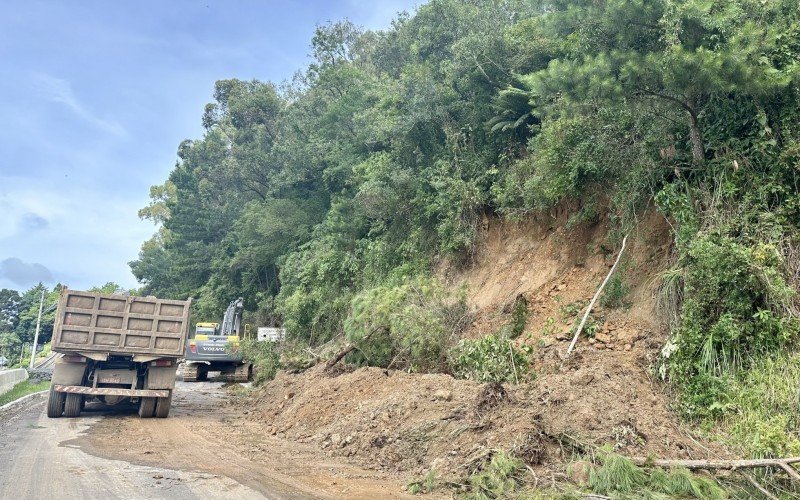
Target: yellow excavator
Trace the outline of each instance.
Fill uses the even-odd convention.
[[[191,382],[207,380],[209,372],[219,371],[228,381],[237,382],[246,382],[252,379],[252,364],[245,362],[239,346],[244,333],[242,324],[243,298],[240,297],[230,303],[224,315],[222,324],[201,322],[196,324],[194,336],[187,341],[183,374],[184,381]]]

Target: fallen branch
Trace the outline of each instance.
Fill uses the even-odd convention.
[[[789,457],[787,458],[765,459],[739,460],[683,460],[679,459],[675,460],[661,459],[631,458],[636,465],[643,466],[655,466],[667,468],[674,467],[683,467],[692,470],[700,469],[707,470],[730,470],[735,471],[741,469],[767,467],[781,467],[792,479],[800,481],[800,473],[791,464],[796,463],[800,463],[800,457]]]
[[[594,296],[590,302],[575,334],[571,342],[567,351],[567,357],[571,354],[582,331],[593,307],[607,283],[619,264],[620,260],[625,248],[627,238],[627,234],[623,239],[621,248],[618,254],[615,262],[606,277],[597,290]]]
[[[750,484],[763,494],[767,498],[770,500],[780,500],[776,496],[771,493],[754,479],[751,475],[741,470],[739,471],[741,475],[747,479]]]
[[[343,349],[327,362],[325,368],[326,370],[331,368],[349,353],[357,349],[357,345],[355,342],[350,344]],[[360,342],[364,342],[368,340],[374,334],[378,331],[383,329],[383,326],[379,326],[371,331],[360,340]]]
[[[512,366],[514,371],[515,381],[518,386],[519,382],[519,381],[517,373],[517,369],[515,365],[513,350],[512,344],[510,342],[509,344],[510,355]]]

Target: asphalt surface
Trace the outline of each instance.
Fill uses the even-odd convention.
[[[48,419],[45,414],[46,394],[41,394],[0,413],[0,499],[87,498],[119,499],[158,498],[184,499],[197,498],[277,498],[282,496],[257,491],[223,475],[198,471],[181,471],[168,468],[137,465],[121,460],[102,458],[85,453],[79,448],[80,436],[108,414],[137,419],[134,406],[122,406],[110,409],[100,404],[90,404],[79,418]]]

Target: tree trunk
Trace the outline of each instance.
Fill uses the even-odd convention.
[[[800,457],[789,457],[785,458],[742,460],[720,460],[716,459],[704,460],[670,460],[658,459],[652,460],[644,458],[633,458],[632,461],[639,466],[682,467],[689,469],[722,470],[735,470],[748,468],[771,467],[779,467],[785,471],[792,479],[800,481],[800,473],[790,464],[800,463]]]
[[[702,134],[699,126],[696,108],[693,99],[687,99],[688,104],[687,109],[690,119],[690,137],[692,149],[693,163],[698,164],[702,163],[705,155]]]

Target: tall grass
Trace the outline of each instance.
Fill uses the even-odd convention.
[[[15,385],[11,390],[1,395],[0,396],[0,406],[4,405],[30,394],[48,389],[50,382],[46,381],[34,382],[30,380],[25,380]]]
[[[761,359],[747,370],[740,372],[731,380],[727,405],[729,409],[722,418],[721,428],[727,436],[727,441],[749,456],[756,457],[774,457],[800,454],[800,353],[782,353]]]

